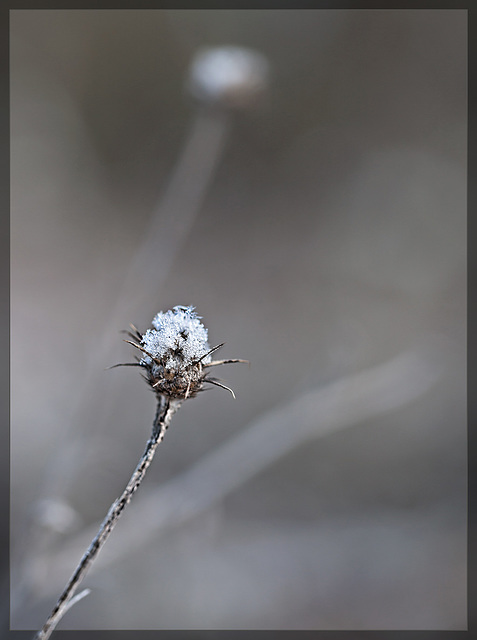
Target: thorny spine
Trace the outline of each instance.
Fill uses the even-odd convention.
[[[152,433],[144,452],[128,484],[122,494],[112,505],[96,536],[91,543],[69,581],[52,612],[41,630],[35,635],[34,640],[47,640],[67,610],[77,588],[97,555],[112,531],[126,505],[130,502],[132,496],[139,487],[154,456],[157,447],[163,438],[173,415],[181,405],[181,400],[167,398],[159,395],[156,414],[153,424]]]

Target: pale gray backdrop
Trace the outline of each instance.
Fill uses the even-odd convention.
[[[93,592],[66,615],[60,629],[455,629],[466,627],[466,425],[465,421],[466,11],[188,10],[11,11],[12,292],[11,559],[12,629],[39,628],[113,499],[121,492],[147,441],[155,400],[135,369],[105,369],[134,355],[118,331],[132,322],[145,331],[155,313],[177,304],[193,304],[204,318],[212,344],[226,341],[222,356],[248,358],[252,365],[230,365],[219,373],[238,398],[215,388],[186,403],[176,417],[144,483],[84,583]],[[271,87],[260,102],[221,121],[214,113],[210,132],[203,125],[200,154],[171,188],[172,177],[200,114],[184,89],[189,63],[200,47],[232,44],[253,48],[268,57]],[[146,255],[152,278],[130,269],[150,232],[152,218],[159,224],[159,238]],[[206,191],[188,212],[183,202],[194,180],[217,155]]]

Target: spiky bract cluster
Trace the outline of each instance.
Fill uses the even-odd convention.
[[[126,340],[144,354],[135,365],[143,368],[146,372],[144,376],[157,395],[179,399],[183,399],[194,396],[202,389],[205,382],[227,389],[234,395],[232,390],[207,374],[206,369],[221,364],[246,361],[236,359],[212,361],[211,354],[221,348],[222,343],[211,349],[208,342],[208,332],[192,306],[176,306],[171,311],[157,313],[152,323],[154,328],[147,330],[143,335],[132,325],[133,332],[126,332],[134,341]]]

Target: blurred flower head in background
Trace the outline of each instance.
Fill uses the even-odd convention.
[[[225,46],[214,48],[204,48],[197,52],[193,59],[187,85],[192,96],[206,104],[231,108],[246,108],[257,102],[267,88],[269,72],[269,64],[264,55],[256,51],[236,46]]]

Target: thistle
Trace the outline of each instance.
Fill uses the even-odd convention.
[[[123,510],[139,487],[159,445],[163,438],[173,415],[185,399],[195,396],[208,383],[227,389],[235,397],[233,391],[208,374],[209,368],[222,364],[248,361],[239,359],[219,360],[213,361],[211,357],[223,344],[210,348],[208,341],[208,332],[193,307],[177,306],[165,313],[159,312],[153,320],[153,328],[146,331],[143,335],[131,324],[131,331],[126,332],[131,339],[126,341],[141,352],[142,356],[133,363],[118,364],[113,366],[137,366],[144,370],[144,377],[156,395],[157,407],[150,438],[136,468],[121,496],[113,502],[107,515],[59,598],[57,603],[41,630],[35,636],[35,640],[47,640],[68,609],[89,593],[89,588],[75,596],[75,592],[86,573],[115,526]]]
[[[126,332],[132,340],[125,340],[144,354],[138,362],[115,365],[116,366],[140,366],[146,371],[144,377],[156,395],[182,400],[195,395],[204,388],[204,383],[208,383],[227,389],[235,398],[234,391],[209,375],[207,370],[211,367],[228,363],[247,362],[239,359],[217,360],[213,361],[210,356],[220,349],[224,343],[211,348],[208,343],[208,331],[200,321],[201,317],[197,315],[193,307],[175,306],[172,311],[159,312],[152,321],[153,329],[149,329],[142,335],[135,326],[131,325],[132,331]]]

